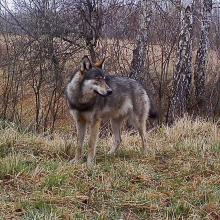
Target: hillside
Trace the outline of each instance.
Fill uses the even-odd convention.
[[[53,139],[42,135],[37,135],[20,130],[15,125],[0,123],[0,219],[52,219],[124,219],[128,220],[145,219],[220,219],[220,129],[218,124],[199,120],[194,121],[186,118],[176,123],[173,127],[169,128],[165,126],[149,133],[149,156],[145,157],[139,152],[140,138],[136,135],[123,134],[123,146],[116,157],[110,157],[106,155],[110,143],[109,138],[99,140],[98,145],[96,166],[92,169],[87,169],[85,164],[74,166],[68,163],[68,155],[72,155],[71,145],[75,146],[75,139],[65,138],[58,134]]]

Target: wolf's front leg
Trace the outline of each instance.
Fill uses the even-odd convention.
[[[120,130],[122,121],[124,119],[120,118],[116,118],[118,119],[111,119],[112,132],[114,137],[114,140],[113,145],[109,152],[107,153],[110,155],[114,155],[118,149],[122,140],[121,139],[121,134]]]
[[[88,167],[91,167],[93,165],[95,157],[96,151],[96,142],[99,131],[100,123],[100,121],[95,121],[90,124],[90,133],[88,147],[88,154],[87,163]]]
[[[75,164],[79,163],[82,160],[83,156],[83,143],[85,135],[86,129],[86,122],[81,120],[77,120],[77,144],[75,153],[75,157],[71,162]]]

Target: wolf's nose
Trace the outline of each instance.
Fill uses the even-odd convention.
[[[107,90],[107,95],[111,95],[112,94],[112,90]]]

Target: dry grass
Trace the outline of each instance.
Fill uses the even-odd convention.
[[[68,163],[68,155],[72,154],[70,145],[75,145],[75,139],[61,137],[57,134],[53,140],[42,136],[21,131],[13,125],[6,125],[2,123],[0,130],[0,219],[52,219],[128,219],[132,220],[139,219],[220,219],[220,130],[217,124],[200,120],[193,121],[187,118],[180,120],[172,129],[165,126],[149,134],[149,155],[145,157],[139,153],[140,140],[137,135],[123,134],[123,145],[117,156],[113,157],[105,156],[111,142],[109,138],[99,140],[96,166],[92,169],[87,169],[84,164],[75,166]]]

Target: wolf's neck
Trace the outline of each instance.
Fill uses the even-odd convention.
[[[69,103],[72,109],[81,110],[79,111],[84,111],[88,110],[93,107],[96,101],[96,96],[92,96],[84,93],[86,92],[82,89],[83,79],[80,72],[77,72],[71,81],[68,85],[67,90],[67,95]]]

